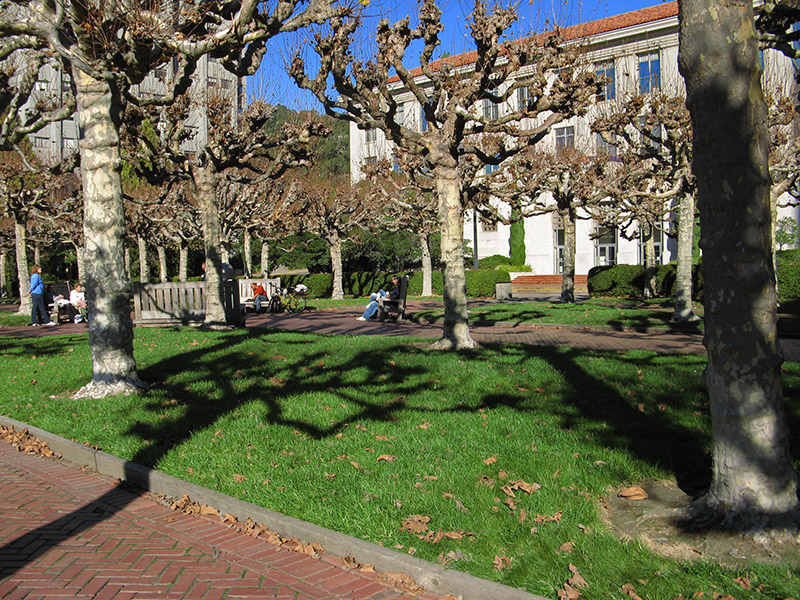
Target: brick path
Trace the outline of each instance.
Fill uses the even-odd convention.
[[[235,532],[214,518],[183,514],[157,502],[149,493],[133,493],[117,486],[115,482],[59,461],[20,453],[11,445],[0,440],[0,597],[6,600],[79,598],[114,599],[164,599],[273,598],[298,600],[337,599],[370,600],[433,600],[434,595],[413,596],[381,585],[377,575],[343,568],[341,558],[325,554],[318,559],[270,545],[266,541]]]

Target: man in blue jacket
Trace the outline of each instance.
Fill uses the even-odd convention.
[[[38,326],[41,319],[42,325],[49,326],[57,325],[56,322],[51,321],[44,299],[44,284],[41,276],[42,268],[35,264],[32,269],[32,273],[29,287],[32,300],[31,326]]]

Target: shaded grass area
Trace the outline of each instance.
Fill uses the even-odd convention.
[[[610,490],[649,479],[675,478],[688,493],[700,490],[708,478],[710,431],[707,401],[700,384],[705,359],[697,356],[664,356],[647,352],[609,353],[570,349],[498,346],[467,353],[434,353],[423,341],[406,338],[328,337],[260,330],[242,330],[220,333],[179,328],[135,330],[135,349],[141,376],[155,387],[142,397],[73,401],[68,395],[87,381],[92,373],[86,335],[24,340],[0,339],[0,411],[20,420],[213,489],[374,542],[553,598],[569,577],[572,563],[589,583],[581,598],[622,598],[621,586],[630,582],[642,598],[690,597],[696,592],[730,594],[737,598],[785,598],[800,595],[800,582],[785,565],[727,569],[702,561],[688,563],[659,558],[637,544],[616,541],[598,516],[597,501]],[[799,364],[784,365],[784,382],[795,449],[800,447]],[[400,528],[411,515],[428,515],[430,531],[458,532],[462,537],[433,543]],[[515,482],[542,485],[530,494],[517,487],[512,498],[502,488]],[[495,570],[496,556],[513,559],[504,571]],[[733,579],[747,575],[752,590],[743,590]]]

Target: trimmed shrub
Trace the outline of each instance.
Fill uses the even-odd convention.
[[[478,264],[480,269],[493,269],[500,265],[507,265],[511,264],[510,258],[499,254],[495,254],[490,256],[479,259]]]
[[[509,246],[510,262],[518,264],[524,264],[526,256],[524,221],[521,219],[515,221],[510,225]]]
[[[595,267],[590,270],[588,276],[588,289],[591,296],[642,296],[644,277],[644,265],[616,265]]]
[[[532,272],[532,268],[530,266],[522,264],[522,265],[519,264],[515,265],[509,264],[507,265],[497,265],[493,270],[500,271],[507,273],[514,272]]]
[[[495,284],[499,282],[511,282],[508,273],[498,270],[470,270],[466,272],[466,286],[467,296],[472,297],[494,297],[496,290]]]
[[[422,292],[423,280],[423,272],[415,272],[410,275],[408,293],[409,296],[420,296]],[[437,269],[432,272],[432,293],[439,296],[443,295],[444,286],[443,285],[443,273]]]
[[[800,250],[786,250],[777,252],[777,275],[779,284],[778,289],[780,302],[785,302],[800,299]]]
[[[332,293],[333,285],[332,281],[333,277],[331,273],[315,273],[317,274],[281,276],[281,286],[287,288],[301,283],[308,287],[307,297],[316,298],[329,298]]]

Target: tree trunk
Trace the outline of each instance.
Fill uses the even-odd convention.
[[[84,280],[85,270],[85,248],[74,243],[73,244],[76,253],[77,273],[77,281],[80,282]],[[129,277],[129,271],[126,263],[126,272]],[[126,251],[126,258],[127,256],[127,249]]]
[[[471,349],[477,346],[469,333],[465,270],[463,250],[463,213],[460,176],[455,168],[438,167],[435,172],[438,197],[438,213],[441,236],[441,253],[443,264],[444,290],[444,326],[443,337],[432,346],[437,349]]]
[[[27,230],[24,222],[15,222],[15,246],[20,298],[20,304],[16,314],[25,315],[30,315],[32,308],[32,300],[29,289],[30,279],[30,274],[27,259]]]
[[[575,265],[576,243],[576,222],[575,211],[571,208],[558,211],[564,225],[564,260],[562,280],[562,287],[560,299],[560,303],[575,303]]]
[[[706,329],[704,341],[709,356],[704,379],[710,398],[713,446],[712,482],[709,491],[695,503],[695,517],[701,524],[717,524],[734,529],[796,528],[800,520],[796,474],[792,467],[784,408],[780,369],[783,358],[778,345],[776,299],[771,258],[769,148],[770,143],[752,6],[749,1],[683,0],[679,3],[680,39],[679,65],[687,86],[687,103],[693,124],[694,166],[698,186],[697,199],[701,215]]]
[[[204,325],[211,328],[226,327],[226,318],[223,300],[223,291],[221,241],[221,229],[216,199],[216,190],[217,176],[212,164],[193,168],[195,194],[202,214],[205,255],[206,260],[205,281],[205,306],[206,312]]]
[[[244,274],[246,278],[251,278],[253,273],[252,262],[252,242],[250,230],[245,227],[243,233],[243,242],[244,264]]]
[[[422,259],[422,270],[423,278],[422,291],[421,296],[426,297],[433,296],[432,281],[432,261],[430,247],[430,234],[426,231],[422,230],[418,232],[418,238],[420,243]]]
[[[188,245],[185,241],[181,241],[179,247],[179,270],[178,277],[180,282],[187,282],[188,258]]]
[[[227,243],[220,241],[220,251],[221,259],[223,263],[230,264],[230,254],[229,249]]]
[[[7,272],[6,263],[7,252],[3,249],[0,253],[0,297],[4,298],[8,296],[7,278],[8,274]]]
[[[131,259],[129,247],[124,249],[124,267],[126,275],[129,281],[132,279],[131,269],[130,265]]]
[[[140,283],[148,283],[150,278],[149,273],[149,267],[147,259],[147,248],[145,239],[141,235],[137,234],[137,242],[139,259],[140,279]]]
[[[693,311],[692,292],[692,271],[694,220],[694,198],[692,194],[685,193],[681,196],[679,209],[678,224],[677,270],[674,294],[675,306],[672,320],[678,322],[685,322],[698,320]]]
[[[41,256],[40,247],[38,243],[34,243],[34,264],[39,265],[41,265]]]
[[[653,233],[654,229],[652,222],[648,219],[644,219],[640,222],[644,259],[644,268],[643,297],[647,299],[655,297],[656,289],[657,285],[656,278],[657,271],[655,257],[655,245]]]
[[[157,245],[157,251],[159,266],[159,278],[162,283],[168,282],[167,265],[166,251],[163,245]]]
[[[118,120],[122,101],[119,91],[106,80],[96,80],[77,69],[73,69],[73,79],[76,83],[79,122],[82,184],[84,196],[84,245],[87,255],[85,278],[89,323],[89,343],[92,353],[93,381],[77,392],[75,397],[90,397],[95,398],[136,392],[145,386],[138,377],[133,351],[133,329],[130,314],[131,288],[125,271],[124,250],[125,226],[120,172],[122,164],[119,145]]]
[[[260,265],[261,273],[263,277],[269,277],[269,245],[266,240],[262,240],[261,251],[261,261]]]
[[[325,239],[328,245],[331,259],[333,279],[332,299],[336,300],[340,300],[344,298],[343,287],[343,275],[341,245],[341,239],[337,231],[333,230],[328,232]]]

